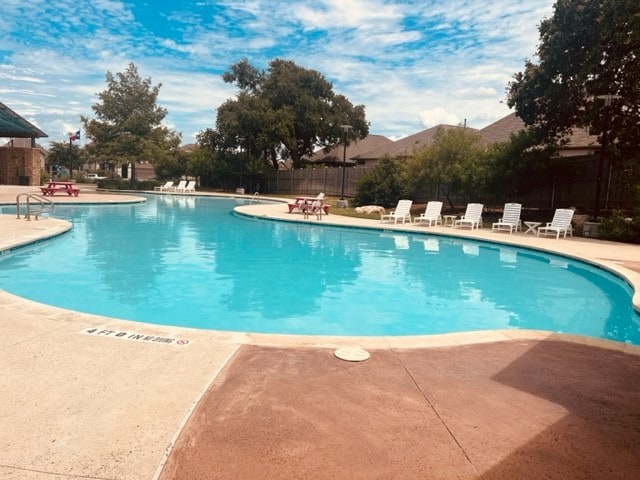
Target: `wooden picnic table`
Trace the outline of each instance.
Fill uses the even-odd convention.
[[[46,186],[40,186],[43,195],[48,196],[53,196],[59,192],[65,193],[69,196],[73,195],[77,197],[79,194],[80,190],[74,182],[58,181],[49,181]]]

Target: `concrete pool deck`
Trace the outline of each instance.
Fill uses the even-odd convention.
[[[301,478],[393,479],[636,478],[640,467],[640,348],[614,342],[538,332],[516,330],[399,338],[295,337],[216,332],[150,325],[73,312],[28,301],[0,290],[0,478],[15,479],[278,479]],[[597,261],[639,285],[640,246],[576,238],[564,240],[492,233],[486,229],[475,232],[419,226],[404,226],[403,232],[429,231],[481,239],[506,241]],[[62,232],[69,224],[51,218],[29,222],[0,214],[0,250]],[[284,205],[255,205],[241,208],[244,214],[302,222],[302,215],[286,215]],[[333,350],[346,344],[366,347],[372,358],[362,363],[340,361]],[[130,200],[125,196],[81,191],[79,202]],[[377,228],[378,222],[329,215],[320,221]],[[0,203],[15,203],[16,187],[0,186]]]

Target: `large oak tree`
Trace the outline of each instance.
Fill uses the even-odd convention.
[[[227,148],[239,147],[252,156],[261,158],[276,168],[279,158],[292,158],[294,168],[302,167],[302,156],[310,155],[318,148],[330,148],[338,144],[344,136],[341,125],[350,125],[349,139],[363,138],[368,135],[369,125],[365,117],[365,107],[361,105],[354,106],[345,96],[335,93],[331,84],[317,71],[300,67],[291,61],[279,59],[271,61],[266,71],[259,71],[245,59],[231,66],[223,76],[225,82],[235,84],[239,90],[237,97],[227,101],[218,108],[216,128],[222,139],[223,146]]]
[[[550,143],[558,140],[573,127],[585,127],[602,139],[603,135],[622,153],[635,149],[640,142],[640,37],[640,2],[636,0],[557,0],[552,17],[543,21],[540,26],[540,42],[537,50],[538,62],[526,61],[524,71],[516,74],[507,91],[507,100],[510,107],[515,107],[517,114],[537,135],[539,139]],[[601,96],[608,94],[619,96],[607,107]]]

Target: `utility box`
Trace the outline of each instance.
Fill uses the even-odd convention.
[[[594,238],[598,238],[599,236],[599,227],[600,223],[596,222],[585,222],[583,226],[583,236],[585,237]]]

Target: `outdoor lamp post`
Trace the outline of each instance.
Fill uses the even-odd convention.
[[[244,141],[244,137],[238,137],[239,146],[240,158],[240,183],[238,188],[241,190],[241,193],[244,193],[243,178],[243,148],[242,144]]]
[[[614,99],[620,99],[620,95],[609,94],[599,95],[596,98],[604,101],[604,117],[603,126],[602,143],[600,148],[595,193],[594,218],[597,222],[599,214],[600,196],[605,157],[608,140],[609,116],[610,107]]]
[[[345,178],[346,162],[347,137],[347,133],[353,128],[349,125],[341,125],[341,129],[342,129],[344,133],[343,140],[343,154],[342,171],[341,194],[340,200],[336,203],[339,208],[346,208],[348,205],[348,201],[344,197]]]

